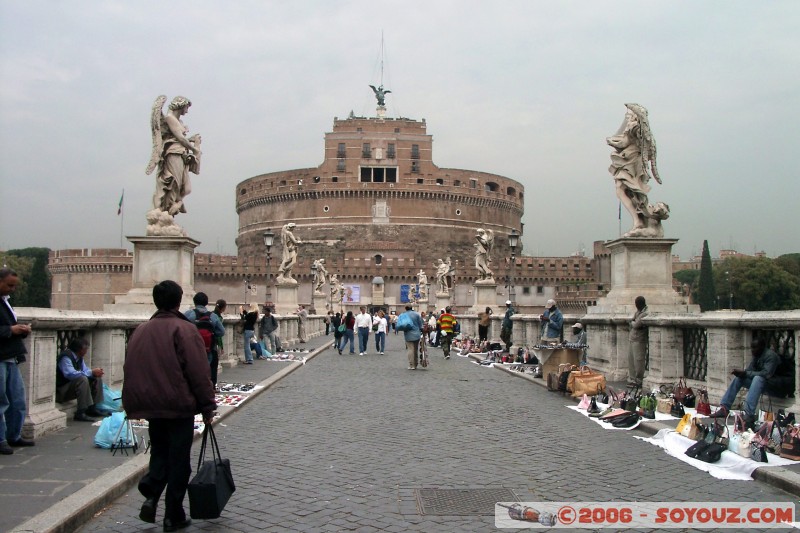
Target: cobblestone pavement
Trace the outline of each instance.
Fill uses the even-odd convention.
[[[389,335],[387,355],[350,356],[327,350],[228,418],[216,429],[223,455],[231,460],[238,489],[219,520],[195,521],[186,531],[443,532],[495,530],[493,514],[460,516],[458,506],[421,514],[416,497],[416,489],[510,489],[522,501],[795,501],[791,494],[757,481],[722,481],[668,456],[661,449],[633,438],[631,432],[606,430],[564,407],[570,400],[495,369],[482,368],[465,358],[442,359],[439,349],[432,349],[431,366],[425,370],[408,371],[401,336]],[[157,525],[145,524],[137,518],[142,499],[134,487],[78,531],[160,531],[163,509],[159,508]]]

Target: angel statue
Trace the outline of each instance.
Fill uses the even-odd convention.
[[[329,285],[330,299],[331,303],[339,301],[337,299],[337,295],[339,291],[339,284],[338,277],[336,273],[331,273],[328,280]]]
[[[154,102],[151,114],[151,125],[153,145],[151,158],[145,172],[149,176],[157,167],[156,189],[153,198],[153,210],[148,213],[148,224],[155,225],[157,220],[162,226],[172,224],[171,218],[177,214],[186,212],[183,200],[191,191],[189,172],[200,174],[201,138],[199,134],[187,137],[188,129],[180,119],[187,113],[191,104],[190,100],[182,96],[177,96],[170,102],[166,115],[161,111],[168,97],[161,95]]]
[[[418,281],[418,285],[419,287],[417,300],[427,300],[428,290],[428,279],[426,273],[422,269],[417,273]]]
[[[325,259],[321,258],[313,262],[313,264],[317,269],[313,269],[314,275],[313,283],[314,285],[314,294],[323,294],[321,289],[326,280],[328,273],[327,269],[325,267]]]
[[[370,86],[374,93],[377,100],[378,106],[383,107],[385,106],[385,95],[392,92],[389,90],[385,90],[382,84],[377,87],[370,85]]]
[[[292,269],[297,260],[297,252],[298,246],[303,242],[294,236],[293,231],[296,226],[295,222],[284,225],[281,231],[281,237],[283,250],[282,260],[278,269],[279,273],[275,281],[280,284],[297,284],[297,280],[292,277]]]
[[[476,239],[477,242],[474,245],[476,249],[475,256],[475,265],[479,272],[479,279],[475,282],[494,283],[493,273],[489,266],[491,259],[490,255],[493,248],[494,234],[492,230],[485,230],[481,228],[477,230]]]
[[[436,276],[438,288],[437,293],[446,295],[449,294],[449,287],[447,281],[447,275],[451,273],[452,270],[450,257],[447,257],[445,261],[438,259],[434,266],[436,267]]]
[[[651,178],[660,184],[662,183],[656,167],[656,145],[650,128],[647,111],[641,104],[625,104],[627,110],[624,121],[615,135],[607,138],[607,144],[616,150],[611,154],[611,165],[608,170],[614,178],[617,197],[633,218],[633,228],[623,235],[627,237],[664,237],[661,222],[669,217],[669,206],[661,201],[651,206],[647,195],[650,190],[648,183]]]

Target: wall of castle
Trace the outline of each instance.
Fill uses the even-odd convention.
[[[124,249],[98,249],[86,248],[78,249],[52,250],[49,254],[48,267],[52,277],[51,306],[57,309],[84,310],[102,310],[105,303],[113,303],[115,297],[128,292],[132,284],[132,254]]]

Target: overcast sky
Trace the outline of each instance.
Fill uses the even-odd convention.
[[[151,152],[149,112],[157,95],[185,95],[194,102],[184,122],[203,137],[203,167],[186,202],[189,212],[176,220],[201,244],[198,251],[236,254],[235,185],[261,173],[318,166],[323,160],[323,135],[332,130],[334,116],[375,115],[375,99],[368,85],[381,83],[381,35],[384,39],[383,83],[388,90],[388,115],[427,120],[435,165],[501,174],[525,186],[525,254],[563,256],[620,235],[606,137],[617,132],[629,101],[646,106],[657,145],[661,186],[654,183],[649,200],[669,203],[672,217],[664,223],[666,237],[681,239],[674,250],[684,258],[699,253],[706,238],[715,257],[722,247],[777,255],[800,251],[800,177],[797,169],[800,123],[800,4],[795,0],[763,2],[723,1],[404,1],[14,1],[0,0],[0,249],[40,246],[52,248],[120,247],[120,235],[143,236],[155,178],[143,173]],[[124,187],[124,217],[117,216],[117,204]],[[622,232],[629,230],[632,220],[623,209]]]

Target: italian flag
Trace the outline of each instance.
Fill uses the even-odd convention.
[[[122,211],[124,196],[124,188],[123,190],[119,201],[118,208],[118,215],[121,215]]]

